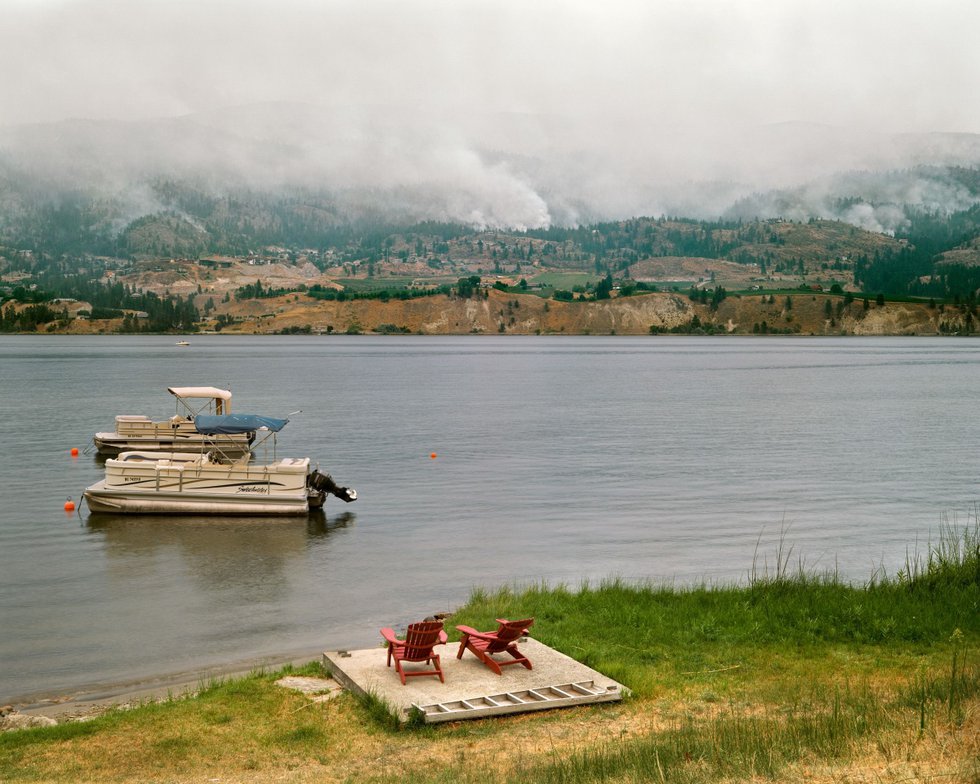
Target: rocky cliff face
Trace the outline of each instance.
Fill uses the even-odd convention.
[[[949,307],[944,310],[921,303],[888,303],[878,307],[872,300],[866,310],[860,298],[846,305],[842,296],[807,292],[776,296],[770,305],[769,295],[729,296],[713,311],[709,306],[693,302],[684,294],[660,293],[590,302],[559,302],[538,297],[490,290],[485,298],[464,299],[439,296],[408,300],[319,301],[296,295],[224,305],[230,315],[243,320],[224,330],[237,333],[271,333],[294,329],[339,333],[398,332],[417,334],[542,334],[645,335],[656,332],[692,329],[732,334],[881,335],[937,334],[945,322],[948,332],[966,331],[968,313]]]

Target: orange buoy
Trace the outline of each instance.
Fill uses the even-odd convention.
[[[79,453],[79,452],[78,448],[73,447],[72,449],[71,447],[70,453],[72,457],[77,457]]]
[[[436,459],[437,458],[437,454],[434,452],[430,454],[430,458],[432,459]]]
[[[71,512],[75,510],[75,504],[71,498],[68,498],[64,505],[65,512]]]

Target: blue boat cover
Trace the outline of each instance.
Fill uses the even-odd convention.
[[[194,420],[196,431],[204,435],[231,434],[243,434],[262,429],[278,432],[286,425],[289,419],[280,419],[248,414],[232,414],[228,415],[197,415]]]

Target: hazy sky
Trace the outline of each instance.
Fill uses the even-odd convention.
[[[872,230],[895,228],[906,203],[929,209],[959,209],[975,200],[959,184],[898,178],[871,182],[852,173],[905,171],[920,164],[973,166],[980,162],[980,136],[898,136],[904,132],[980,132],[980,45],[980,3],[973,0],[317,0],[0,0],[0,154],[49,191],[80,186],[115,194],[133,216],[165,208],[143,185],[156,172],[271,188],[307,186],[339,193],[406,217],[523,228],[637,215],[721,216],[750,196],[753,214],[833,217],[837,196],[864,197],[876,205],[869,214],[838,216]],[[151,122],[31,126],[68,119]]]
[[[574,115],[583,112],[627,114],[672,126],[758,124],[803,121],[890,131],[980,131],[980,45],[980,2],[965,0],[511,0],[0,0],[0,124],[79,118],[143,119],[263,101],[299,101],[329,106],[359,104],[404,107]]]

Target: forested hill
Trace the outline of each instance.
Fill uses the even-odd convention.
[[[806,279],[816,273],[857,290],[939,298],[969,297],[980,285],[980,168],[920,168],[899,178],[943,195],[914,205],[887,201],[886,196],[826,196],[811,211],[835,217],[745,218],[752,204],[740,203],[725,217],[710,221],[678,217],[639,217],[572,227],[555,226],[518,232],[432,222],[405,225],[365,212],[351,220],[329,194],[295,190],[277,195],[241,189],[220,193],[187,180],[154,180],[145,184],[159,209],[126,220],[127,204],[78,191],[44,199],[10,171],[0,172],[0,262],[6,271],[47,272],[71,275],[95,257],[129,260],[263,256],[273,249],[280,254],[308,259],[322,270],[340,263],[354,277],[353,265],[372,271],[397,262],[421,264],[425,272],[525,274],[527,265],[641,279],[649,265],[664,259],[716,260],[758,270],[764,278],[778,272]],[[802,196],[791,192],[768,194],[766,202],[799,216]],[[869,231],[887,218],[893,232]]]

